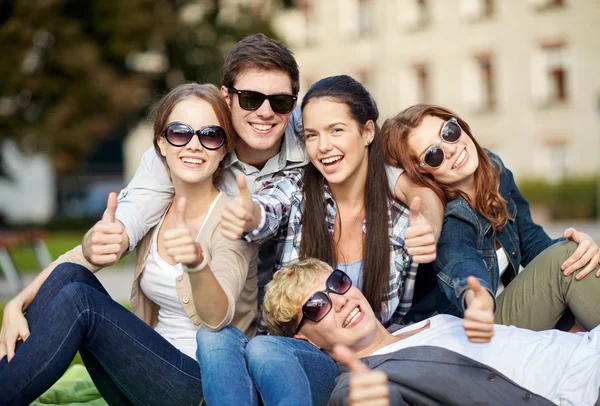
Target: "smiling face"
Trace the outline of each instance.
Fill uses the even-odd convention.
[[[308,340],[321,349],[330,352],[335,344],[343,344],[357,352],[378,342],[377,338],[381,333],[382,326],[376,318],[371,307],[361,292],[354,285],[345,294],[341,295],[329,292],[329,296],[332,303],[332,307],[328,314],[319,322],[305,321],[295,337]],[[307,293],[304,298],[305,303],[316,291],[324,291],[329,274],[323,270],[317,274],[311,289]],[[300,309],[296,316],[298,323],[302,318],[302,309]]]
[[[288,125],[290,113],[286,114],[280,114],[273,111],[267,98],[259,108],[251,111],[242,109],[239,104],[239,97],[236,93],[229,94],[226,88],[222,87],[221,91],[231,109],[233,125],[239,137],[236,146],[236,153],[243,162],[252,164],[259,163],[265,164],[267,159],[279,153],[283,136]],[[234,86],[237,90],[247,90],[259,92],[266,95],[285,94],[292,94],[292,85],[289,75],[282,71],[276,70],[264,70],[252,68],[246,70],[237,76]]]
[[[463,129],[462,134],[456,143],[448,143],[441,140],[440,133],[445,121],[438,117],[434,116],[425,116],[420,125],[413,130],[408,139],[408,144],[412,152],[418,157],[419,163],[424,162],[424,157],[427,150],[433,145],[438,145],[444,153],[444,159],[441,165],[435,169],[426,164],[421,169],[427,173],[431,174],[438,183],[449,186],[463,191],[469,194],[473,187],[474,178],[474,174],[479,164],[477,150],[473,141]]]
[[[194,135],[187,145],[178,147],[169,144],[163,136],[157,140],[161,155],[165,157],[173,182],[176,187],[179,183],[196,184],[206,181],[212,182],[212,177],[226,153],[224,146],[214,151],[205,149],[200,142],[198,136]],[[211,105],[207,101],[194,97],[177,102],[167,119],[167,124],[176,121],[185,123],[195,130],[210,125],[221,125]]]
[[[369,120],[362,130],[359,124],[351,117],[348,105],[326,98],[311,99],[303,108],[303,120],[306,149],[308,155],[312,163],[323,175],[329,184],[342,184],[355,181],[357,178],[366,177],[368,166],[368,146],[374,136],[374,123]]]

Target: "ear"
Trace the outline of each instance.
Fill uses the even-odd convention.
[[[223,98],[227,104],[230,110],[231,108],[231,98],[229,94],[228,88],[222,85],[220,91]]]
[[[302,333],[298,333],[294,335],[293,338],[300,340],[305,341],[311,344],[317,348],[317,349],[321,350],[321,348],[309,339],[303,334]]]
[[[223,147],[222,150],[220,152],[221,156],[220,154],[219,161],[222,161],[225,157],[227,153]]]
[[[164,137],[162,136],[160,137],[158,137],[157,142],[160,150],[163,157],[166,157],[166,141]]]
[[[375,134],[375,125],[373,121],[369,120],[365,125],[362,132],[364,136],[365,142],[365,146],[367,146],[373,141]]]

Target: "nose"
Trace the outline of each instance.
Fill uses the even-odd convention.
[[[319,135],[318,140],[318,147],[320,152],[324,153],[332,149],[332,147],[328,136],[326,135]]]
[[[185,149],[189,151],[199,151],[203,150],[203,146],[200,142],[198,134],[194,134],[194,135],[190,141],[186,144]]]
[[[275,113],[273,111],[270,104],[269,100],[266,97],[265,99],[261,105],[256,111],[257,116],[262,117],[260,118],[267,119],[273,117]]]
[[[442,142],[441,145],[445,153],[446,158],[449,158],[453,156],[456,152],[457,148],[457,144],[451,144],[444,142]]]
[[[348,298],[344,295],[339,295],[334,293],[330,293],[329,295],[332,302],[333,307],[336,312],[340,312],[345,308],[348,303]]]

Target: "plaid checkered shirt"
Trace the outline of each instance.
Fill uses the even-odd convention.
[[[259,226],[253,231],[244,235],[246,241],[261,243],[274,237],[277,241],[275,270],[298,261],[302,235],[302,218],[304,202],[303,185],[303,169],[282,172],[272,178],[252,199],[261,207],[261,218]],[[400,320],[408,311],[412,305],[417,268],[417,264],[412,261],[404,246],[404,234],[408,226],[409,214],[408,208],[395,199],[391,199],[388,206],[388,224],[390,247],[390,262],[389,289],[382,299],[382,308],[379,319],[385,326],[394,315],[394,320]],[[329,189],[326,184],[324,199],[327,206],[327,224],[329,232],[332,236],[337,207]],[[363,233],[367,229],[363,221]]]

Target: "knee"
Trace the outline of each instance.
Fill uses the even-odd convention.
[[[292,348],[287,346],[281,341],[285,338],[274,336],[257,336],[251,340],[246,347],[245,357],[248,366],[251,370],[259,368],[266,363],[282,357],[288,360],[293,356]]]
[[[71,307],[80,311],[89,309],[89,303],[88,296],[90,287],[85,284],[77,282],[67,283],[66,285],[60,289],[55,299],[61,302],[63,308]]]
[[[66,262],[58,265],[48,277],[47,281],[53,283],[57,283],[65,285],[72,282],[77,281],[83,281],[91,279],[96,279],[92,272],[83,266],[75,263]]]
[[[244,349],[249,340],[247,336],[234,326],[228,326],[218,331],[212,331],[202,328],[199,329],[196,334],[197,348],[197,355],[198,359],[214,350],[225,349]]]

